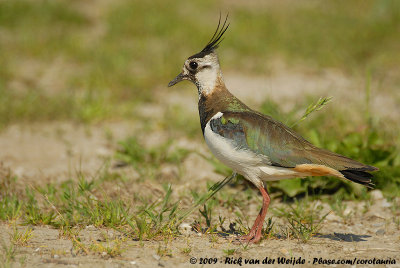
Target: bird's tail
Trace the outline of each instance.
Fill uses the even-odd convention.
[[[369,167],[362,170],[358,169],[352,169],[340,170],[340,173],[347,179],[360,184],[366,186],[371,189],[375,187],[371,180],[374,176],[367,171],[373,171],[378,170],[377,168],[370,166],[366,166]]]

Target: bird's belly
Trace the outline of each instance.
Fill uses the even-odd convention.
[[[215,156],[223,163],[237,172],[243,175],[243,170],[252,167],[258,166],[262,161],[256,154],[248,150],[242,149],[237,148],[231,140],[224,137],[212,131],[208,123],[204,131],[204,137],[207,144],[210,149]]]

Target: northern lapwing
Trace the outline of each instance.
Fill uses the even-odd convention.
[[[245,241],[256,243],[260,241],[262,228],[270,200],[264,181],[273,181],[277,180],[311,176],[334,176],[342,179],[346,179],[370,187],[374,186],[371,181],[372,176],[369,172],[379,170],[375,167],[366,165],[346,157],[315,146],[288,127],[268,116],[251,109],[231,93],[225,86],[216,50],[222,40],[221,38],[228,28],[227,17],[221,28],[221,17],[217,29],[209,42],[200,52],[189,57],[184,63],[182,72],[167,85],[170,87],[183,80],[189,80],[197,86],[199,99],[198,105],[201,127],[205,141],[212,152],[221,162],[228,166],[234,171],[242,175],[259,189],[263,198],[263,204],[254,224],[247,235],[241,237]]]

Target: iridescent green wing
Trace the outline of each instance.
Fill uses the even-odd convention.
[[[220,118],[210,120],[210,128],[216,133],[230,140],[239,149],[247,149],[268,158],[272,165],[284,167],[294,167],[301,164],[316,164],[325,165],[340,170],[348,168],[362,168],[364,165],[351,159],[316,147],[297,134],[292,130],[281,123],[268,116],[252,111],[246,111],[242,112],[224,112]]]

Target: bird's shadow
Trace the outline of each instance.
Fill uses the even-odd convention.
[[[221,230],[213,230],[208,227],[202,227],[199,223],[195,222],[192,226],[192,231],[196,232],[197,233],[203,233],[203,234],[211,232],[212,233],[216,234],[221,237],[227,237],[231,235],[241,235],[241,233],[234,227],[236,227],[236,223],[230,223],[229,227],[230,228],[226,229],[222,226],[219,226]]]
[[[349,233],[338,233],[334,232],[333,234],[322,234],[318,233],[314,236],[320,238],[325,238],[336,241],[349,242],[361,242],[368,241],[366,240],[372,236],[368,235],[360,235]],[[221,237],[227,237],[230,235],[243,235],[234,227],[236,227],[236,223],[231,223],[228,229],[225,229],[221,226],[220,225],[221,231],[217,230],[214,230],[213,233],[216,234]],[[195,223],[192,227],[192,230],[198,233],[206,233],[210,231],[210,229],[208,228],[202,228],[199,223]],[[274,234],[278,238],[285,238],[282,236],[278,235]]]
[[[367,241],[366,239],[372,237],[369,235],[359,235],[348,233],[338,233],[334,232],[333,234],[317,234],[316,237],[330,239],[335,241],[352,242],[360,242]]]

